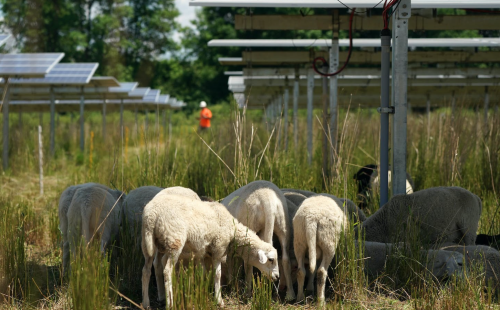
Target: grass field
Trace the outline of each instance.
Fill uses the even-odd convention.
[[[84,153],[78,150],[78,116],[60,115],[57,122],[55,155],[49,155],[48,114],[44,119],[44,195],[40,196],[38,184],[38,114],[22,115],[22,127],[18,122],[18,115],[11,115],[10,168],[0,174],[0,309],[87,309],[132,308],[141,302],[140,281],[141,255],[130,256],[126,249],[126,241],[103,258],[93,246],[71,264],[73,272],[68,280],[61,277],[61,257],[57,210],[59,195],[69,185],[87,182],[98,182],[127,192],[137,187],[145,185],[189,187],[198,193],[220,199],[249,182],[261,179],[270,180],[278,186],[330,193],[356,200],[356,185],[351,176],[363,165],[378,162],[379,118],[377,112],[357,109],[341,111],[339,118],[339,148],[336,163],[331,165],[328,179],[321,173],[321,142],[320,111],[315,111],[313,163],[307,165],[305,110],[299,116],[299,142],[295,144],[290,126],[288,150],[284,150],[284,139],[277,138],[280,126],[262,122],[262,111],[237,111],[229,105],[213,106],[214,118],[212,129],[200,137],[196,132],[195,115],[187,117],[182,113],[173,113],[171,134],[162,128],[162,118],[150,113],[146,132],[142,113],[137,127],[133,114],[126,113],[123,133],[118,126],[118,115],[108,115],[107,140],[102,139],[101,118],[98,113],[86,115],[86,144]],[[479,233],[500,234],[498,189],[500,185],[500,116],[491,111],[488,122],[484,123],[483,114],[470,110],[459,110],[452,116],[448,108],[432,111],[429,124],[426,114],[411,113],[408,117],[408,171],[414,179],[417,190],[446,184],[461,186],[478,195],[484,201]],[[367,279],[362,272],[363,261],[356,259],[355,243],[346,238],[339,247],[331,272],[328,308],[474,309],[499,308],[498,300],[492,290],[484,290],[479,275],[441,285],[420,275],[421,266],[409,257],[400,257],[394,266],[400,266],[399,271],[377,279]],[[174,287],[175,303],[179,308],[200,309],[216,308],[212,300],[213,288],[210,278],[192,266],[177,277]],[[307,306],[290,304],[273,295],[273,284],[258,280],[252,298],[242,298],[242,287],[225,288],[223,295],[227,308],[259,309],[304,307],[315,308],[314,302]],[[151,301],[156,299],[156,285],[151,284]],[[376,200],[370,206],[369,215],[377,209]]]

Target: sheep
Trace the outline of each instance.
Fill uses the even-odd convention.
[[[359,205],[361,209],[365,209],[368,205],[369,200],[373,195],[374,190],[378,190],[380,182],[378,172],[378,166],[373,164],[369,164],[361,168],[354,174],[353,179],[357,180],[358,188],[358,193],[357,195],[360,202]],[[412,179],[410,175],[406,172],[406,193],[409,194],[413,193],[415,187]],[[388,182],[391,183],[391,169],[388,172]]]
[[[366,241],[387,243],[391,242],[396,238],[398,233],[404,229],[403,225],[409,224],[409,218],[417,224],[419,238],[423,243],[438,244],[445,242],[467,245],[474,245],[480,216],[482,211],[482,204],[480,198],[465,189],[458,187],[436,187],[423,190],[407,195],[396,195],[363,223],[362,228]]]
[[[126,219],[128,228],[130,229],[130,233],[133,238],[136,239],[136,245],[139,250],[140,248],[141,237],[140,230],[142,222],[142,216],[143,210],[147,203],[149,203],[158,193],[164,189],[159,187],[153,186],[143,186],[130,191],[124,200],[123,205],[124,214]]]
[[[295,193],[303,195],[308,198],[314,195],[316,195],[318,194],[310,191],[309,191],[297,189],[284,188],[280,190],[284,193]]]
[[[324,196],[314,196],[305,200],[299,208],[293,220],[294,237],[293,240],[295,255],[298,263],[298,271],[297,275],[298,287],[298,292],[297,301],[302,301],[304,298],[304,283],[306,272],[304,267],[306,251],[308,250],[309,268],[311,273],[310,282],[314,275],[316,268],[316,259],[323,258],[317,272],[317,293],[319,302],[323,304],[325,297],[325,286],[328,267],[334,257],[337,246],[342,232],[347,221],[347,217],[335,200],[329,198]]]
[[[63,257],[63,273],[67,272],[69,265],[69,257],[70,249],[68,235],[68,220],[67,216],[68,210],[74,195],[77,190],[82,188],[93,187],[99,187],[104,189],[108,191],[117,200],[123,192],[117,190],[113,190],[104,185],[97,183],[86,183],[82,184],[70,186],[63,191],[60,197],[58,206],[59,226],[63,239],[62,247]]]
[[[441,250],[457,252],[464,255],[467,262],[477,263],[485,269],[482,270],[485,282],[484,281],[485,286],[488,286],[488,282],[492,280],[492,288],[497,291],[500,287],[500,255],[499,251],[491,247],[487,246],[477,245],[469,246],[451,245],[441,247]],[[467,267],[472,266],[470,263]]]
[[[119,233],[122,207],[122,198],[118,199],[101,186],[87,186],[78,188],[73,196],[72,200],[67,212],[68,226],[67,232],[70,250],[72,255],[76,255],[76,247],[80,240],[82,235],[87,243],[91,242],[96,235],[100,240],[100,250],[104,253],[107,246]]]
[[[181,254],[186,251],[194,253],[195,257],[205,257],[210,254],[215,274],[214,282],[216,301],[219,305],[223,306],[220,288],[221,272],[221,263],[224,256],[230,255],[229,251],[236,249],[236,253],[240,255],[246,264],[257,267],[265,275],[275,280],[279,277],[278,258],[276,249],[269,244],[259,239],[256,234],[232,217],[224,206],[216,202],[203,202],[180,196],[170,195],[167,200],[165,196],[157,195],[144,208],[142,223],[142,249],[145,260],[142,275],[142,289],[143,299],[142,304],[145,309],[150,305],[148,289],[155,249],[162,255],[161,262],[163,267],[164,281],[163,285],[158,287],[158,297],[160,301],[167,299],[167,306],[172,307],[172,270]]]
[[[285,198],[293,203],[296,207],[300,207],[300,206],[304,200],[308,198],[304,195],[299,193],[293,192],[284,192],[284,194]]]
[[[421,250],[420,253],[421,259],[426,267],[427,271],[431,273],[436,280],[443,280],[455,273],[461,275],[464,261],[464,257],[462,254],[455,252],[449,252],[441,250]],[[405,245],[397,244],[382,243],[365,241],[363,244],[364,246],[364,263],[365,273],[374,278],[385,272],[387,260],[390,255],[395,252],[396,248],[400,248]]]
[[[283,194],[277,186],[270,182],[261,180],[252,182],[240,188],[222,200],[222,203],[236,219],[258,234],[261,239],[270,244],[272,244],[273,233],[277,236],[281,246],[282,255],[281,259],[283,267],[287,288],[286,299],[291,300],[295,299],[295,293],[292,286],[291,269],[289,255],[289,248],[292,236],[291,233],[292,225],[290,219],[286,200]],[[250,288],[252,284],[252,266],[245,265],[245,273],[247,286]]]
[[[192,190],[191,189],[179,186],[165,188],[162,192],[161,191],[162,195],[168,194],[169,195],[178,195],[201,201],[200,197]]]
[[[363,211],[358,208],[355,203],[348,199],[344,198],[339,198],[333,195],[324,193],[322,193],[318,195],[320,195],[328,197],[336,201],[336,202],[347,215],[350,220],[356,223],[365,221],[366,220],[366,216]]]

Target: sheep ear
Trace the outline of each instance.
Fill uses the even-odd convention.
[[[264,264],[266,263],[268,258],[267,257],[265,253],[263,252],[265,251],[260,250],[258,251],[259,259],[259,263]]]

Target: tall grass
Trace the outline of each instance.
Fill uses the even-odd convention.
[[[33,281],[33,264],[50,268],[46,253],[59,251],[60,236],[57,225],[57,198],[66,186],[86,182],[98,182],[126,191],[145,185],[168,186],[178,185],[191,188],[199,194],[221,199],[244,184],[261,179],[270,180],[278,186],[324,192],[355,200],[357,189],[352,176],[360,166],[378,162],[379,146],[379,115],[362,109],[340,110],[338,150],[326,173],[321,170],[321,134],[323,130],[318,121],[314,121],[313,162],[307,165],[304,110],[299,113],[299,142],[294,144],[291,121],[288,132],[289,150],[284,149],[283,127],[262,122],[262,111],[235,110],[233,106],[224,105],[213,109],[215,117],[212,130],[197,134],[194,117],[174,112],[172,138],[150,118],[147,131],[143,123],[145,115],[140,114],[136,125],[134,115],[126,111],[124,138],[118,127],[118,115],[108,115],[107,139],[102,138],[100,114],[87,113],[85,129],[87,139],[84,152],[79,151],[78,126],[68,115],[60,116],[60,123],[56,129],[56,149],[54,157],[47,155],[44,165],[46,196],[42,199],[35,194],[38,168],[37,135],[38,115],[24,115],[24,127],[17,129],[17,122],[11,120],[10,169],[0,174],[0,291],[9,303],[22,307],[47,304],[47,298],[65,299],[73,309],[108,308],[116,304],[127,306],[131,305],[108,290],[113,287],[136,303],[141,302],[140,277],[143,260],[141,251],[129,251],[134,241],[123,232],[109,260],[92,248],[76,257],[68,284],[55,280]],[[417,189],[446,185],[459,185],[482,197],[483,207],[479,233],[500,234],[500,207],[497,194],[500,187],[499,163],[500,159],[500,115],[491,113],[488,124],[483,124],[483,117],[468,109],[458,110],[452,118],[448,108],[433,111],[428,124],[426,115],[413,113],[408,116],[408,171],[414,179]],[[404,301],[416,308],[422,309],[434,306],[445,309],[466,306],[477,308],[489,305],[492,295],[482,292],[479,277],[440,286],[420,277],[420,257],[416,257],[418,240],[412,241],[415,247],[407,253],[401,252],[395,256],[387,278],[378,280],[378,286],[370,285],[362,272],[362,240],[355,244],[350,236],[341,240],[330,270],[330,306],[376,307],[382,296]],[[178,308],[213,308],[213,285],[194,267],[181,272],[174,287]],[[271,284],[257,280],[253,296],[248,301],[238,300],[239,291],[223,290],[225,294],[252,308],[291,307],[272,300]],[[379,209],[376,199],[369,203],[368,215]],[[48,125],[44,123],[44,141],[49,141]],[[200,292],[192,283],[202,283]],[[94,133],[91,151],[90,132]],[[345,236],[352,233],[353,227],[349,227]],[[47,142],[43,152],[49,155]],[[58,278],[55,270],[52,278]]]

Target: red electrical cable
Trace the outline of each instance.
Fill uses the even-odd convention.
[[[323,63],[323,64],[327,63],[327,62],[324,57],[316,57],[313,61],[313,68],[316,73],[322,76],[333,76],[337,75],[344,70],[347,65],[349,62],[351,56],[353,43],[352,45],[352,28],[353,18],[355,11],[354,7],[351,13],[349,27],[349,42],[350,42],[348,54],[347,58],[344,64],[340,69],[335,72],[331,73],[326,73],[320,72],[316,66],[316,62],[320,59]]]

